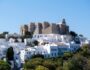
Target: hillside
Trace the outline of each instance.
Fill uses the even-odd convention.
[[[65,52],[63,56],[56,58],[49,58],[47,59],[39,57],[41,56],[37,57],[39,56],[29,59],[30,60],[26,60],[26,61],[23,67],[24,67],[24,70],[90,70],[90,45],[85,45],[76,52],[75,53]]]

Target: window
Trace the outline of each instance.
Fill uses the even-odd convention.
[[[44,36],[47,37],[47,35]]]
[[[42,37],[42,35],[39,36]]]
[[[48,54],[48,59],[50,57]]]
[[[39,34],[37,37],[39,38]]]
[[[55,55],[56,56],[57,56],[56,52]]]
[[[44,53],[45,55],[45,50]]]
[[[47,57],[45,54],[44,57]]]
[[[53,58],[53,53],[51,55]]]
[[[51,49],[51,51],[56,51],[56,49]]]

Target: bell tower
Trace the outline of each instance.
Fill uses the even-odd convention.
[[[65,24],[66,26],[66,22],[64,17],[62,20],[62,24]]]

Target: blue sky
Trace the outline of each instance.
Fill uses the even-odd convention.
[[[82,34],[90,39],[90,29],[89,31],[90,27],[90,0],[0,0],[0,32],[7,31],[9,31],[11,33],[17,32],[18,34],[20,31],[20,25],[25,24],[29,24],[31,22],[40,22],[47,21],[52,23],[53,22],[58,23],[59,21],[60,23],[62,19],[65,18],[67,23],[70,27],[70,30],[77,32],[78,34]]]

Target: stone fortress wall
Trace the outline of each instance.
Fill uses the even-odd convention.
[[[32,32],[35,34],[62,34],[62,35],[70,33],[69,32],[69,27],[70,26],[66,25],[66,22],[64,18],[61,23],[58,24],[56,23],[42,22],[44,23],[39,22],[37,23],[31,22],[30,24],[26,25],[22,25],[20,29],[20,31],[21,35],[25,35],[26,30],[27,31]]]

